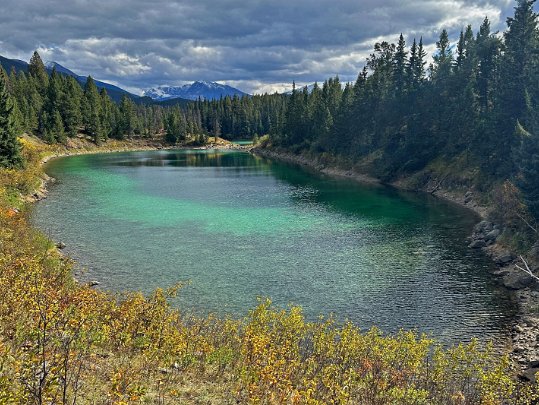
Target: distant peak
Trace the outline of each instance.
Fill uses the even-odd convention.
[[[227,85],[215,82],[202,80],[198,80],[192,83],[179,86],[169,86],[163,85],[152,88],[145,91],[144,95],[148,96],[155,100],[161,101],[176,98],[181,98],[193,100],[203,99],[210,100],[219,99],[223,97],[236,95],[239,96],[248,95],[240,90]]]

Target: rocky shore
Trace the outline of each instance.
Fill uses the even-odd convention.
[[[522,263],[519,257],[499,243],[499,239],[503,232],[503,227],[488,220],[489,208],[478,203],[474,191],[460,192],[444,189],[439,183],[433,182],[420,189],[415,189],[408,187],[405,181],[398,181],[387,185],[402,189],[428,193],[438,197],[452,202],[475,212],[481,220],[475,227],[467,242],[470,249],[480,249],[492,259],[497,266],[492,273],[498,282],[511,292],[517,306],[518,311],[511,329],[511,352],[510,356],[521,379],[535,381],[535,373],[539,371],[539,282],[531,276],[518,268]],[[258,148],[253,148],[252,153],[259,156],[304,166],[332,176],[343,177],[366,184],[381,184],[380,180],[368,175],[354,171],[328,166],[315,159],[287,152]],[[539,258],[539,243],[534,247],[537,251]],[[538,269],[531,269],[535,273]]]

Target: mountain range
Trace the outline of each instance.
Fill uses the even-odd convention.
[[[214,82],[199,81],[181,86],[159,86],[145,91],[143,97],[129,92],[117,86],[94,79],[96,86],[100,89],[106,89],[107,93],[114,101],[119,102],[124,95],[128,96],[137,103],[146,104],[150,104],[154,103],[168,105],[180,104],[184,105],[190,101],[199,99],[208,100],[219,99],[226,96],[232,96],[236,95],[240,97],[248,94],[240,90],[230,86]],[[84,87],[88,76],[79,75],[67,68],[55,62],[47,62],[45,65],[47,70],[51,73],[54,68],[58,74],[74,77]],[[0,64],[8,73],[13,69],[28,72],[28,63],[22,60],[6,58],[0,55]]]
[[[233,87],[215,82],[200,81],[196,81],[193,83],[180,86],[161,86],[149,89],[144,92],[144,95],[158,101],[163,101],[178,98],[193,100],[203,99],[204,100],[213,100],[228,96],[242,96],[249,95]]]
[[[129,92],[117,86],[97,80],[95,80],[96,86],[100,89],[106,89],[107,93],[113,100],[119,102],[124,95],[129,97],[138,103],[150,103],[153,101],[146,97],[142,97]],[[28,63],[24,61],[16,59],[10,59],[0,56],[0,64],[8,73],[13,69],[20,71],[28,72]],[[48,62],[45,67],[51,73],[54,67],[58,73],[65,75],[74,77],[82,86],[84,86],[88,77],[79,75],[55,62]]]

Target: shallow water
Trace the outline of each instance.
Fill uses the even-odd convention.
[[[237,151],[166,150],[78,156],[53,160],[45,170],[59,181],[50,188],[49,197],[35,206],[33,218],[35,224],[53,239],[67,243],[67,253],[87,270],[78,278],[100,281],[100,287],[116,291],[139,290],[146,292],[188,279],[192,283],[183,290],[177,304],[195,313],[215,312],[221,315],[243,316],[255,305],[257,296],[271,297],[278,306],[285,307],[291,303],[301,305],[310,320],[321,314],[335,313],[339,320],[349,319],[364,328],[376,325],[389,332],[408,327],[431,333],[447,343],[476,336],[496,339],[505,333],[514,309],[506,293],[495,286],[488,274],[490,263],[483,255],[467,248],[465,240],[477,219],[470,212],[430,196],[402,192],[386,187],[359,185],[349,181],[322,176],[294,166],[274,162]]]

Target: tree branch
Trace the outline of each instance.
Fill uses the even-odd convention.
[[[536,280],[539,281],[539,277],[534,274],[533,273],[529,267],[529,266],[525,259],[521,256],[520,257],[520,258],[523,263],[525,267],[525,268],[522,267],[517,264],[516,267],[529,275]]]

